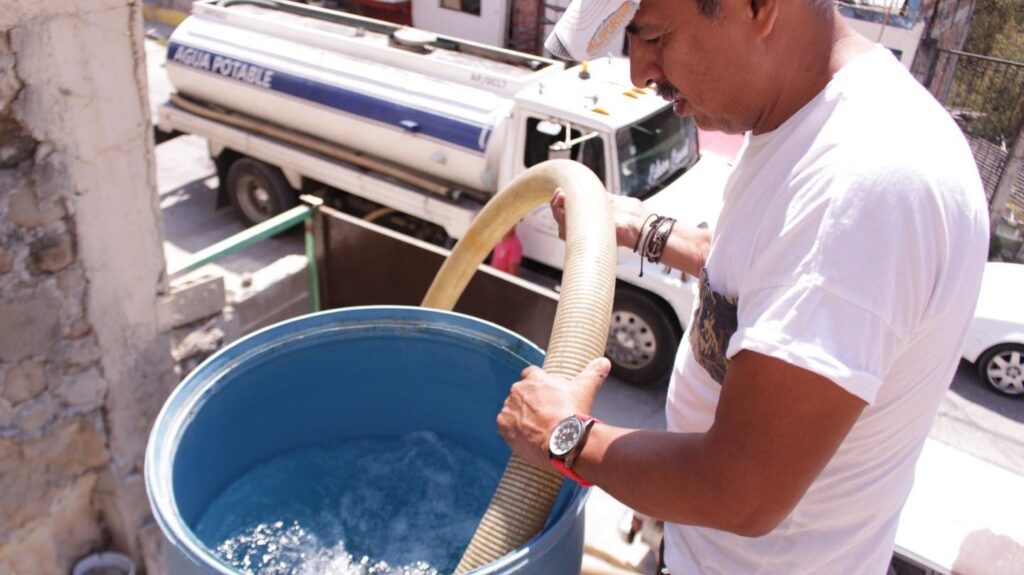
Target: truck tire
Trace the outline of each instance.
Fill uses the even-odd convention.
[[[241,158],[233,163],[228,170],[226,186],[227,195],[244,221],[250,225],[259,223],[290,208],[297,204],[297,192],[292,189],[279,169],[251,158]]]
[[[671,373],[680,336],[680,331],[669,314],[650,297],[635,289],[621,285],[617,286],[606,350],[606,354],[612,363],[612,374],[630,384],[640,387],[652,387],[666,383]]]

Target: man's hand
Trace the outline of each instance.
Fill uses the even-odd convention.
[[[640,228],[650,213],[646,211],[641,201],[635,198],[616,195],[608,193],[608,198],[613,222],[615,229],[617,246],[633,248],[640,232]],[[561,189],[557,189],[554,194],[550,203],[552,215],[559,227],[559,237],[565,240],[565,195]]]
[[[610,362],[604,357],[591,361],[581,373],[571,380],[567,378],[548,374],[541,368],[534,366],[527,367],[522,373],[522,380],[514,384],[497,418],[498,430],[514,453],[535,466],[544,467],[549,466],[547,446],[549,434],[560,421],[574,414],[589,415],[594,397],[610,371]]]

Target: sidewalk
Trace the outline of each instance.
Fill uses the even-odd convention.
[[[916,466],[915,483],[903,511],[896,536],[897,551],[902,555],[940,572],[1003,574],[1022,573],[1024,564],[1024,477],[933,439],[929,437]]]
[[[657,565],[657,546],[660,541],[660,530],[637,534],[632,542],[627,542],[623,534],[628,527],[632,512],[603,490],[593,487],[586,508],[586,528],[583,565],[581,571],[582,575],[631,575],[636,574],[649,575],[653,574]]]
[[[158,6],[154,3],[144,1],[143,10],[143,17],[147,25],[156,24],[170,27],[172,29],[182,22],[189,14],[181,10],[177,10]]]

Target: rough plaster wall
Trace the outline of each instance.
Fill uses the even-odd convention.
[[[140,533],[153,535],[142,478],[142,463],[149,426],[174,382],[169,338],[156,319],[157,297],[163,286],[163,254],[146,96],[140,0],[82,0],[74,2],[5,1],[0,16],[0,507],[0,573],[67,573],[73,561],[89,551],[112,546],[141,559]]]

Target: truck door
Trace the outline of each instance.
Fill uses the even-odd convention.
[[[570,141],[581,140],[571,146],[568,157],[584,164],[594,172],[604,184],[608,183],[607,167],[609,163],[607,143],[608,139],[601,132],[588,138],[595,130],[538,114],[527,114],[523,119],[523,129],[516,148],[518,153],[514,161],[515,175],[532,166],[552,158],[550,149],[553,144],[566,141],[567,129]],[[551,267],[561,268],[564,256],[564,245],[558,237],[557,226],[547,206],[542,206],[525,217],[517,230],[523,247],[524,256]]]

